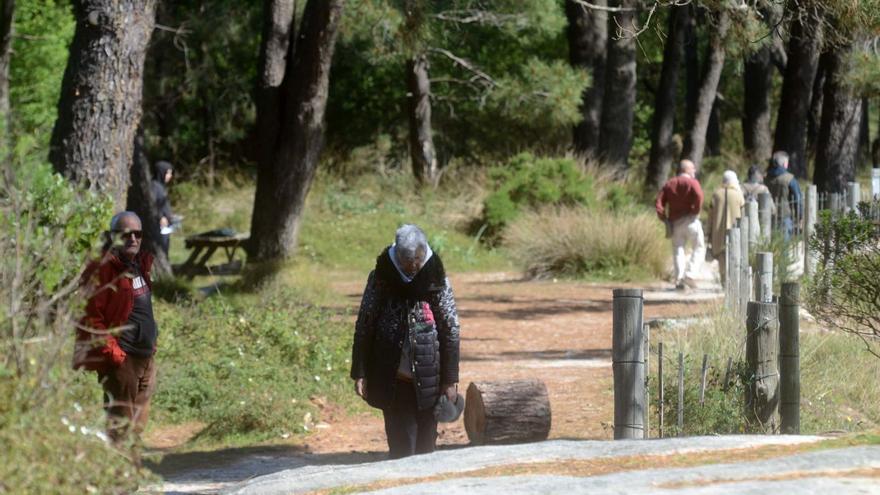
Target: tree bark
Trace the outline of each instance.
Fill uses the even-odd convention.
[[[675,6],[670,13],[668,38],[665,45],[659,85],[655,97],[654,113],[652,123],[651,147],[645,182],[646,191],[658,191],[667,179],[674,157],[674,147],[673,138],[677,96],[678,76],[683,57],[686,28],[690,18],[690,6]]]
[[[691,4],[691,10],[686,29],[685,50],[686,81],[685,114],[685,126],[689,130],[693,125],[697,110],[700,82],[700,69],[698,48],[699,42],[696,24],[697,22],[697,7]]]
[[[770,94],[772,90],[772,72],[771,47],[764,46],[745,58],[743,75],[744,89],[742,129],[744,145],[748,159],[753,162],[763,163],[772,156],[772,140],[770,128],[771,113],[770,104]]]
[[[294,253],[305,200],[314,176],[324,141],[324,120],[331,63],[343,7],[345,0],[309,0],[304,10],[302,22],[292,57],[288,57],[281,89],[281,115],[278,132],[275,136],[271,155],[259,162],[250,240],[248,251],[251,258],[257,261],[279,260],[290,256]]]
[[[9,74],[12,52],[12,42],[14,30],[13,19],[14,21],[15,4],[15,0],[0,0],[0,116],[2,128],[0,131],[0,142],[5,147],[9,145],[8,138],[11,124],[10,115],[9,90]]]
[[[591,76],[591,85],[583,91],[580,109],[584,119],[573,128],[573,142],[576,153],[587,158],[598,154],[602,106],[605,87],[606,53],[608,39],[608,17],[605,11],[598,9],[589,9],[571,0],[566,0],[565,7],[568,23],[567,33],[569,48],[570,63],[574,67],[589,72]],[[591,3],[604,8],[607,4],[606,0],[598,0]]]
[[[142,249],[149,251],[154,255],[153,272],[157,278],[172,275],[171,265],[160,243],[161,236],[159,223],[161,215],[157,208],[151,184],[152,178],[151,163],[145,151],[143,130],[139,128],[135,136],[134,149],[134,158],[131,167],[131,185],[128,190],[126,210],[136,212],[141,219],[143,234]]]
[[[721,105],[721,100],[716,96],[712,106],[707,127],[706,134],[705,156],[718,156],[721,154],[722,138],[723,133],[722,128]]]
[[[819,131],[821,124],[821,117],[822,111],[826,68],[827,64],[827,54],[823,54],[819,58],[811,92],[811,99],[808,117],[807,130],[807,152],[808,156],[815,156]]]
[[[807,178],[806,144],[806,130],[813,85],[817,67],[821,40],[821,24],[814,19],[815,13],[809,11],[806,6],[799,6],[797,0],[790,0],[789,7],[795,16],[791,23],[788,50],[788,61],[784,75],[774,141],[774,149],[786,151],[790,156],[789,171],[800,178]]]
[[[63,78],[57,118],[52,134],[49,158],[55,169],[75,182],[87,185],[89,189],[110,194],[118,208],[124,206],[129,180],[129,167],[132,162],[134,139],[142,114],[142,94],[144,62],[147,48],[155,23],[156,0],[73,0],[73,7],[76,25],[66,69]]]
[[[707,66],[701,83],[698,97],[697,108],[693,124],[689,130],[685,142],[683,157],[692,160],[699,170],[705,149],[707,128],[716,97],[718,85],[723,67],[726,53],[724,43],[730,22],[726,10],[722,7],[716,16],[716,25],[712,27],[712,33],[706,62]]]
[[[870,158],[871,147],[869,123],[869,102],[866,97],[862,97],[860,110],[861,114],[859,130],[859,136],[857,168],[869,162]]]
[[[814,182],[820,192],[842,193],[846,188],[847,182],[854,180],[855,175],[860,122],[862,117],[861,99],[846,82],[847,62],[852,46],[834,47],[829,53],[823,99],[822,119],[817,143]]]
[[[618,33],[617,39],[609,40],[608,47],[605,88],[600,133],[600,155],[607,163],[622,169],[628,168],[628,157],[631,149],[633,136],[632,128],[636,98],[636,80],[637,76],[636,55],[636,39],[631,34]],[[628,10],[614,13],[609,24],[609,32],[616,32],[616,25],[632,28],[637,15],[634,10],[640,3],[636,0],[618,0],[615,5]]]
[[[407,72],[407,107],[409,127],[409,141],[412,166],[415,177],[419,183],[436,185],[439,179],[439,170],[432,133],[429,68],[427,56],[423,53],[409,59],[406,64]]]
[[[264,0],[264,18],[258,67],[258,79],[255,93],[256,117],[251,143],[253,150],[252,156],[258,163],[270,159],[280,126],[281,113],[281,85],[283,81],[288,58],[293,52],[294,47],[290,40],[295,40],[294,29],[294,20],[296,5],[296,0]]]

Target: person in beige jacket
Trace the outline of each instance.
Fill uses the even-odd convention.
[[[726,250],[725,239],[727,232],[741,215],[742,208],[745,202],[736,173],[730,169],[723,173],[722,185],[715,190],[711,201],[707,235],[710,241],[712,256],[719,261],[719,268],[722,285],[726,279],[725,248]]]

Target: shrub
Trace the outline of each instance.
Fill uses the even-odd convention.
[[[538,277],[561,275],[567,276],[593,275],[602,277],[627,278],[660,277],[666,272],[668,247],[661,227],[654,217],[647,213],[629,215],[600,211],[593,211],[582,207],[566,208],[565,207],[522,214],[504,233],[504,241],[514,258],[525,270],[529,276]]]
[[[308,399],[313,395],[327,395],[337,403],[351,398],[348,365],[351,341],[351,328],[325,311],[304,303],[302,297],[289,289],[270,284],[255,294],[218,295],[198,303],[171,305],[164,303],[157,304],[157,317],[161,331],[157,357],[160,375],[157,392],[153,402],[159,419],[170,422],[199,421],[207,424],[200,437],[211,440],[264,440],[307,431],[311,426],[312,406]]]
[[[0,456],[0,493],[131,493],[144,477],[132,464],[124,452],[111,447],[106,440],[100,390],[93,374],[73,372],[70,368],[75,320],[82,306],[77,294],[79,274],[110,214],[110,204],[106,199],[83,193],[50,171],[49,167],[27,164],[20,169],[28,173],[27,178],[9,179],[12,174],[8,168],[0,181],[0,225],[4,234],[0,239],[0,298],[4,302],[0,312],[0,451],[13,454]]]
[[[483,217],[490,236],[498,235],[504,227],[515,219],[525,208],[536,208],[546,206],[561,206],[590,205],[594,202],[593,182],[592,178],[584,174],[573,160],[566,158],[537,158],[529,153],[522,153],[511,158],[503,167],[493,167],[489,172],[490,182],[493,192],[485,199]]]
[[[868,215],[860,215],[853,211],[836,218],[826,211],[821,215],[813,238],[809,240],[813,251],[818,253],[818,271],[808,287],[806,297],[807,306],[816,318],[830,327],[842,330],[861,338],[869,352],[880,358],[880,277],[880,242],[875,225]],[[863,205],[863,214],[871,209],[867,205]]]

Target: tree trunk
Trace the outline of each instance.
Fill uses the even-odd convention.
[[[625,170],[628,166],[628,157],[631,149],[633,136],[632,128],[636,98],[636,39],[631,34],[618,33],[617,39],[608,40],[608,49],[605,86],[600,133],[600,156],[609,164]],[[640,3],[636,0],[617,0],[617,6],[629,10],[614,13],[609,24],[609,32],[616,32],[618,25],[631,28],[637,17],[634,10]]]
[[[464,420],[467,436],[474,445],[521,443],[546,440],[551,426],[551,412],[546,386],[541,380],[513,380],[515,381],[474,382],[468,387],[465,404]]]
[[[649,163],[647,169],[645,186],[647,191],[657,191],[662,187],[668,176],[674,156],[673,132],[676,109],[678,76],[683,57],[686,29],[690,16],[690,6],[675,6],[670,13],[669,32],[664,49],[663,61],[659,85],[655,97],[654,113],[652,123],[651,147]]]
[[[721,153],[721,145],[723,132],[722,129],[721,104],[721,100],[716,96],[712,106],[707,127],[706,134],[705,156],[719,156]]]
[[[718,85],[723,67],[726,54],[724,44],[730,22],[726,10],[722,7],[716,17],[716,25],[712,27],[712,33],[706,62],[707,66],[701,83],[698,97],[697,108],[693,124],[688,133],[685,142],[683,157],[692,160],[699,170],[705,149],[707,128],[716,97]]]
[[[409,127],[409,143],[413,172],[418,183],[436,185],[439,179],[439,171],[432,134],[429,68],[427,56],[423,53],[407,60],[407,108]]]
[[[854,180],[858,146],[859,131],[861,116],[861,99],[847,83],[846,78],[848,58],[852,47],[842,46],[829,51],[824,93],[821,125],[818,138],[814,177],[814,182],[820,192],[842,193],[846,188],[847,182]]]
[[[12,52],[12,42],[14,30],[13,19],[14,21],[15,4],[15,0],[0,0],[0,127],[0,142],[4,147],[9,146],[8,137],[11,124],[10,117],[9,88],[9,74]]]
[[[93,190],[109,193],[119,208],[124,206],[129,180],[129,167],[132,162],[134,139],[142,113],[142,95],[144,60],[155,22],[156,0],[73,0],[76,27],[63,80],[58,107],[58,116],[52,134],[49,158],[57,171]]]
[[[808,156],[815,156],[821,119],[823,101],[825,77],[827,62],[827,54],[824,54],[819,57],[811,92],[811,100],[808,117],[807,130],[807,152]]]
[[[752,162],[764,163],[772,156],[772,140],[770,128],[771,113],[770,106],[770,94],[772,90],[772,82],[771,47],[764,46],[745,58],[743,78],[744,84],[743,115],[742,124],[744,145],[747,157]]]
[[[149,251],[154,255],[153,272],[156,278],[173,275],[169,260],[161,246],[160,219],[161,215],[157,208],[151,184],[152,178],[151,163],[145,151],[143,130],[139,128],[135,136],[134,149],[134,158],[131,167],[131,185],[128,190],[126,210],[133,211],[141,218],[143,235],[142,249]]]
[[[281,85],[283,81],[288,58],[293,53],[294,47],[290,40],[295,40],[294,29],[294,20],[296,5],[296,0],[264,0],[264,18],[258,68],[258,79],[255,93],[256,119],[250,143],[252,147],[252,156],[258,163],[270,160],[281,123]]]
[[[865,97],[861,97],[861,116],[859,130],[859,136],[857,169],[870,161],[870,149],[871,145],[869,123],[869,100]]]
[[[686,80],[686,93],[685,124],[686,128],[690,129],[693,125],[697,110],[697,105],[699,93],[700,81],[699,53],[698,52],[699,42],[697,29],[696,25],[697,21],[697,7],[691,4],[691,10],[686,29],[685,50]]]
[[[584,90],[580,107],[583,120],[573,128],[573,142],[576,153],[586,157],[594,156],[598,153],[602,105],[605,86],[606,53],[608,33],[608,13],[599,9],[590,9],[571,0],[566,0],[565,7],[568,23],[567,34],[569,46],[570,63],[573,67],[580,68],[591,74],[591,85]],[[606,0],[598,0],[591,3],[601,7],[606,6]]]
[[[344,0],[309,0],[305,8],[293,55],[289,56],[281,88],[281,115],[278,132],[275,136],[271,155],[259,163],[248,255],[257,261],[277,260],[289,257],[294,253],[305,200],[314,176],[324,141],[324,117],[329,81],[329,73]]]
[[[799,7],[797,0],[790,0],[789,7],[796,17],[791,22],[787,64],[784,76],[774,140],[774,149],[786,151],[790,156],[789,171],[800,178],[806,178],[807,172],[806,147],[806,129],[813,85],[816,71],[821,43],[821,25],[814,18],[814,13],[810,12],[804,7]]]

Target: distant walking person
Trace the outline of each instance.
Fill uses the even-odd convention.
[[[678,166],[678,175],[666,182],[657,197],[655,206],[658,217],[667,225],[667,235],[672,241],[674,264],[674,282],[677,289],[684,289],[686,285],[695,286],[694,278],[699,270],[704,259],[706,249],[703,231],[699,218],[703,200],[703,193],[700,185],[695,176],[695,164],[689,160],[682,160]],[[693,253],[688,261],[684,248],[688,242],[692,245]]]
[[[457,390],[459,363],[459,323],[452,289],[439,256],[431,251],[424,232],[416,225],[404,225],[397,230],[394,243],[382,252],[367,280],[356,324],[352,354],[351,378],[355,380],[355,392],[372,406],[383,410],[387,440],[391,458],[434,452],[437,435],[437,420],[433,412],[442,393],[450,402],[457,403]]]
[[[108,242],[100,261],[93,262],[86,270],[85,281],[89,296],[84,317],[78,330],[74,368],[96,371],[104,392],[104,405],[108,415],[108,435],[114,443],[121,444],[128,440],[133,430],[136,439],[147,423],[152,393],[155,389],[156,371],[154,359],[159,328],[153,315],[150,274],[153,258],[150,253],[141,251],[142,227],[139,217],[133,212],[127,211],[116,214],[111,221]],[[133,452],[136,461],[140,461],[136,448]]]
[[[172,164],[166,161],[157,161],[154,165],[154,175],[151,186],[159,217],[160,236],[159,243],[166,256],[168,255],[170,244],[170,236],[173,229],[173,225],[177,220],[171,209],[170,202],[166,186],[170,183],[173,177],[173,168]]]
[[[795,176],[787,171],[789,163],[789,155],[783,151],[778,151],[773,154],[764,182],[777,206],[780,229],[786,242],[790,240],[793,234],[796,219],[800,218],[802,195]]]
[[[759,165],[751,165],[748,171],[747,181],[741,185],[741,188],[746,202],[753,201],[757,202],[760,194],[765,193],[770,194],[770,191],[764,183],[764,175]],[[775,215],[776,211],[775,203],[771,193],[770,206],[772,215]]]
[[[723,173],[722,185],[715,190],[712,197],[710,208],[708,227],[708,236],[713,257],[719,262],[719,269],[722,286],[726,280],[726,233],[741,215],[741,209],[745,203],[735,171],[728,170]]]

